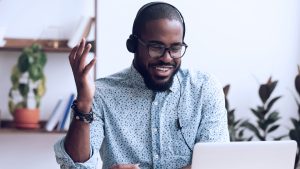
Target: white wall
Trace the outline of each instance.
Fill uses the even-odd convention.
[[[39,38],[46,39],[48,38],[53,39],[68,39],[76,27],[82,15],[94,16],[94,0],[26,0],[22,1],[12,0],[0,0],[0,27],[5,27],[6,29],[5,38],[29,38],[34,39]],[[46,80],[46,93],[41,102],[41,119],[46,120],[49,118],[50,114],[56,103],[61,98],[67,100],[72,92],[76,92],[74,80],[68,61],[68,53],[46,53],[48,61],[45,68]],[[3,112],[0,116],[3,119],[13,119],[8,110],[8,92],[11,87],[10,76],[13,65],[15,65],[20,52],[5,52],[1,51],[0,54],[0,112]]]
[[[188,0],[182,1],[178,0],[166,1],[174,4],[182,13],[184,17],[186,25],[186,42],[189,46],[186,54],[183,59],[183,66],[197,69],[209,72],[216,75],[224,86],[229,83],[231,87],[229,95],[229,100],[232,107],[236,108],[237,117],[252,118],[253,116],[249,109],[261,103],[258,97],[258,87],[260,83],[265,83],[270,75],[275,80],[280,80],[273,96],[281,95],[285,96],[275,104],[274,108],[279,110],[283,118],[281,122],[283,125],[277,134],[285,133],[287,127],[291,126],[289,119],[291,116],[296,117],[297,108],[292,95],[295,94],[294,83],[294,78],[297,73],[297,66],[300,62],[300,53],[299,49],[300,45],[300,1],[296,0],[221,0],[199,1]],[[126,49],[125,44],[126,40],[131,32],[133,20],[138,10],[148,0],[130,1],[121,1],[101,0],[98,5],[98,42],[97,46],[98,54],[98,78],[107,75],[122,69],[130,65],[133,57]]]
[[[6,131],[8,132],[0,133],[0,143],[1,141],[0,148],[0,168],[7,169],[58,169],[60,168],[56,161],[53,148],[53,144],[61,138],[65,134],[51,133],[53,134],[46,133],[12,132]],[[19,141],[22,140],[22,142]]]
[[[79,20],[81,15],[92,15],[94,12],[92,4],[93,0],[4,0],[0,0],[0,27],[6,27],[6,32],[5,37],[16,38],[55,38],[64,39],[69,37]],[[9,132],[5,132],[1,131],[0,136],[0,168],[7,168],[16,169],[20,168],[29,169],[52,169],[59,168],[55,160],[53,148],[54,143],[65,134],[45,133]],[[45,72],[47,79],[46,85],[47,89],[46,93],[42,100],[41,107],[41,119],[45,120],[49,118],[51,112],[59,98],[67,99],[71,92],[76,92],[72,73],[68,61],[68,53],[47,53],[48,61],[45,68]],[[1,119],[13,119],[8,110],[8,92],[11,86],[10,77],[12,67],[17,61],[20,52],[8,52],[0,51],[0,113]],[[60,35],[53,35],[53,28]]]

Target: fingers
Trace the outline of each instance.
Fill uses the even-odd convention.
[[[79,65],[79,61],[82,55],[83,51],[85,47],[85,43],[86,43],[85,39],[83,38],[80,43],[78,48],[77,49],[76,54],[74,60],[75,58],[75,64],[76,62],[77,66]]]
[[[91,48],[91,44],[87,44],[89,45],[85,45],[87,46],[85,47],[83,52],[79,60],[78,59],[79,63],[79,69],[82,70],[84,69],[85,63],[86,58]]]
[[[76,52],[78,48],[78,46],[75,46],[71,51],[69,55],[69,62],[71,66],[71,67],[73,71],[74,66],[73,66],[75,62],[74,58],[76,54]]]
[[[189,165],[182,168],[183,169],[191,169],[191,165]]]
[[[86,75],[95,64],[96,62],[96,58],[93,58],[90,62],[90,63],[86,65],[83,71],[83,75]]]
[[[89,52],[92,46],[89,44],[86,45],[86,40],[83,38],[79,45],[75,46],[71,51],[69,57],[69,61],[73,71],[74,73],[74,71],[79,73],[80,72],[83,74],[87,74],[92,67],[94,66],[95,62],[95,58],[86,65],[86,59]]]
[[[114,165],[109,169],[139,169],[139,164],[116,164],[118,165]]]

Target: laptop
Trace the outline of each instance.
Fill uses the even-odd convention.
[[[295,141],[290,140],[288,141],[258,141],[240,142],[218,143],[197,143],[194,148],[192,160],[192,169],[293,169],[295,160],[297,145]]]

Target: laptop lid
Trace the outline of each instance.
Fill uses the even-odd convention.
[[[194,148],[192,160],[192,169],[293,169],[294,167],[295,158],[297,146],[297,143],[294,141],[288,140],[290,141],[258,141],[240,142],[218,143],[197,143]]]

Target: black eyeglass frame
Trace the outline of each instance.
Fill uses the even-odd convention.
[[[151,45],[155,44],[150,42],[145,42],[145,41],[139,38],[137,38],[138,42],[144,46],[147,47],[149,56],[153,58],[160,58],[164,56],[167,50],[171,58],[172,57],[174,59],[178,59],[183,57],[185,53],[188,46],[187,44],[183,42],[184,43],[178,44],[178,45],[182,47],[184,47],[184,51],[182,55],[179,57],[174,57],[171,52],[172,52],[172,46],[168,48],[163,45],[162,45],[164,48],[164,52],[160,55],[162,56],[152,56],[150,55],[150,51],[149,47],[151,47]]]

